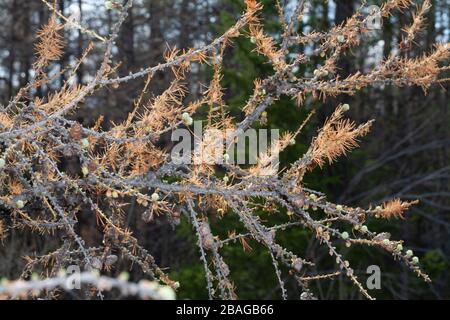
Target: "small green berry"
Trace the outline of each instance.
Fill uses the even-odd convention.
[[[343,240],[345,240],[349,238],[349,236],[348,232],[344,231],[345,232],[342,232],[341,236]]]
[[[81,143],[83,148],[88,148],[89,146],[89,140],[87,138],[83,138],[81,141]]]
[[[407,250],[406,252],[406,256],[409,258],[413,256],[413,251],[411,250]]]
[[[250,39],[250,40],[252,44],[256,44],[256,39],[253,35]]]
[[[186,112],[185,111],[182,115],[182,120],[184,124],[188,126],[192,125],[193,121],[193,118]]]
[[[153,202],[157,202],[160,198],[159,194],[155,192],[151,195],[151,199]]]
[[[418,264],[419,262],[419,258],[416,256],[415,255],[412,259],[412,263],[414,264]]]
[[[349,104],[343,104],[342,106],[342,110],[345,112],[349,110],[350,108]]]
[[[226,163],[230,158],[229,153],[228,155],[226,152],[223,156],[223,159]]]
[[[344,35],[340,35],[337,37],[337,41],[340,43],[345,43],[346,40]]]
[[[229,182],[229,177],[228,176],[224,176],[223,179],[224,182],[227,183]]]
[[[120,8],[121,4],[122,4],[122,0],[107,0],[109,1],[105,1],[105,7],[107,10],[111,10]]]
[[[341,205],[336,205],[336,210],[340,212],[343,210],[343,206]]]
[[[107,10],[111,10],[115,7],[113,7],[113,2],[111,1],[105,1],[105,7]]]
[[[22,209],[24,206],[25,205],[23,201],[21,200],[17,200],[16,202],[16,206],[18,209]]]
[[[363,234],[368,232],[368,227],[366,225],[362,225],[360,229],[361,233],[363,233]]]
[[[383,242],[383,244],[387,246],[388,245],[390,245],[390,240],[388,239],[384,239]]]

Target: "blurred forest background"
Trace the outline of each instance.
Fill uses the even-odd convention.
[[[282,99],[269,109],[267,127],[295,131],[311,109],[316,108],[317,112],[304,130],[299,143],[282,154],[282,164],[286,165],[305,151],[316,129],[340,102],[350,103],[350,117],[358,123],[374,118],[376,122],[371,134],[363,140],[361,147],[332,166],[309,173],[306,179],[309,187],[321,190],[334,202],[367,207],[397,196],[405,200],[420,199],[420,204],[409,211],[405,220],[369,221],[369,229],[376,231],[382,227],[392,233],[393,238],[400,239],[420,257],[424,269],[434,281],[428,285],[376,248],[353,248],[347,257],[362,279],[367,278],[366,268],[370,265],[379,265],[382,271],[381,290],[372,290],[371,294],[377,298],[396,299],[449,299],[450,294],[450,94],[446,87],[433,87],[426,94],[419,88],[374,87],[362,90],[355,97],[342,96],[322,102],[307,101],[305,107],[297,108],[294,100]],[[210,41],[231,25],[243,10],[243,0],[137,0],[120,34],[114,55],[121,64],[118,73],[122,75],[162,61],[167,47],[190,48]],[[0,104],[4,104],[33,76],[30,70],[33,62],[35,33],[49,16],[49,9],[39,0],[0,0]],[[127,211],[128,223],[134,226],[142,243],[158,260],[159,265],[166,266],[173,279],[181,282],[179,298],[207,298],[206,284],[193,233],[185,220],[174,230],[163,218],[146,224],[131,202]],[[223,256],[229,263],[232,278],[237,285],[239,298],[278,298],[278,288],[269,255],[255,241],[247,240],[253,252],[244,251],[240,243],[224,248]],[[230,113],[238,118],[242,117],[240,110],[251,93],[254,79],[272,72],[262,58],[253,53],[254,46],[246,37],[240,37],[225,55],[223,85]],[[340,62],[342,77],[359,69],[363,72],[390,54],[401,40],[401,27],[411,21],[411,13],[397,13]],[[104,89],[101,94],[87,100],[74,117],[80,122],[92,125],[100,115],[105,115],[106,123],[123,121],[132,107],[132,102],[144,85],[141,79],[114,89]],[[51,242],[26,231],[11,231],[0,247],[0,277],[17,278],[25,263],[24,255],[49,253],[58,241],[56,236]],[[300,28],[306,33],[314,29],[322,31],[342,22],[361,4],[354,0],[336,1],[312,0]],[[105,9],[104,0],[57,0],[59,8],[65,15],[100,34],[107,34],[111,25],[111,12]],[[450,41],[450,0],[432,0],[433,7],[427,16],[428,27],[417,40],[412,55],[430,51],[433,42]],[[326,250],[320,251],[313,234],[302,229],[292,229],[278,234],[280,242],[308,259],[313,255],[323,271],[333,271],[334,263],[327,256]],[[343,276],[335,280],[311,284],[321,299],[356,299],[361,297]],[[67,49],[59,67],[74,63],[88,45],[89,39],[76,29],[65,28]],[[201,84],[211,77],[211,69],[193,70],[187,84],[191,89],[191,100],[205,88]],[[279,24],[274,1],[261,1],[265,4],[263,14],[269,33],[278,34]],[[76,80],[82,83],[93,75],[101,56],[95,54],[78,71]],[[96,218],[80,215],[80,231],[87,244],[94,245],[99,238],[96,228],[84,227],[82,221]],[[171,80],[161,72],[152,80],[149,98],[161,92]],[[63,75],[35,94],[44,96],[50,91],[58,88],[64,79]],[[312,73],[320,58],[298,70],[298,76]],[[238,221],[225,215],[223,224],[240,226]],[[136,269],[130,272],[133,279],[141,276]],[[381,5],[378,0],[367,3]],[[314,47],[304,47],[305,53]],[[283,215],[278,222],[287,221]]]

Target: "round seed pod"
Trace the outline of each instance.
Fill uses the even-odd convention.
[[[193,123],[193,118],[190,117],[183,122],[188,126],[192,125]]]
[[[368,227],[366,225],[362,225],[360,229],[361,233],[363,233],[363,234],[368,232]]]
[[[25,203],[21,200],[17,200],[16,202],[16,206],[18,209],[22,209],[24,207]]]
[[[83,138],[82,140],[81,138],[81,144],[84,149],[88,148],[89,146],[89,140],[87,138]]]
[[[158,193],[154,192],[151,196],[151,200],[154,202],[155,202],[159,201],[160,197]]]
[[[106,9],[108,10],[112,10],[113,9],[113,5],[112,1],[105,1],[105,5],[104,3]]]

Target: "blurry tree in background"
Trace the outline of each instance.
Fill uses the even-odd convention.
[[[420,199],[420,205],[411,208],[407,216],[408,223],[379,221],[369,227],[376,229],[382,227],[397,237],[405,240],[414,250],[422,255],[424,268],[434,281],[430,284],[423,283],[405,268],[400,279],[394,276],[400,267],[388,256],[362,254],[376,248],[351,251],[355,269],[362,269],[369,263],[381,266],[383,292],[374,297],[402,299],[415,298],[450,298],[450,119],[450,95],[448,88],[434,87],[429,89],[426,96],[419,87],[403,88],[380,86],[365,88],[353,96],[341,95],[336,100],[351,104],[350,117],[358,124],[373,118],[377,120],[363,147],[331,166],[308,174],[305,180],[309,187],[321,190],[333,201],[354,206],[378,203],[397,197],[407,200]],[[122,63],[117,72],[120,76],[160,62],[169,46],[184,49],[210,41],[229,27],[244,10],[244,2],[239,0],[138,0],[121,29],[114,55]],[[38,0],[0,0],[0,104],[5,104],[31,77],[36,30],[48,19],[50,11]],[[206,298],[204,277],[189,226],[184,220],[178,233],[173,233],[170,225],[162,222],[150,225],[135,217],[139,215],[132,202],[126,219],[147,242],[142,245],[153,253],[159,264],[171,266],[170,274],[184,284],[180,292],[180,298]],[[251,255],[239,244],[225,248],[223,255],[228,260],[240,298],[275,298],[279,290],[269,257],[256,242],[248,241],[253,250]],[[239,117],[239,109],[253,92],[253,78],[270,75],[271,67],[264,64],[264,59],[252,51],[251,42],[239,37],[233,44],[234,48],[224,56],[223,83],[225,98],[233,115]],[[354,70],[367,70],[386,58],[403,42],[401,26],[411,19],[411,13],[396,12],[356,48],[339,61],[339,73],[344,77]],[[291,162],[305,152],[316,129],[333,111],[328,102],[307,101],[302,108],[293,108],[291,99],[283,98],[267,111],[270,116],[264,127],[294,131],[311,110],[317,108],[317,112],[302,133],[302,141],[282,155],[283,164]],[[105,115],[105,124],[124,120],[142,87],[140,82],[130,82],[117,89],[105,90],[77,114],[77,122],[92,125],[100,115]],[[297,31],[326,30],[331,26],[344,22],[360,6],[360,0],[331,1],[308,0],[307,13]],[[415,41],[413,48],[404,54],[411,58],[431,51],[433,43],[450,40],[450,0],[432,0],[433,8],[426,14],[428,27]],[[0,249],[0,275],[12,276],[25,265],[19,258],[39,248],[45,252],[53,247],[52,242],[44,244],[37,236],[13,230],[11,235]],[[58,0],[59,11],[88,27],[108,33],[112,25],[110,12],[105,10],[103,1],[87,0]],[[328,262],[325,249],[320,256],[313,244],[314,235],[300,229],[286,231],[281,240],[287,247],[306,250],[305,258],[322,259],[333,270],[333,263]],[[90,41],[79,29],[65,30],[66,52],[59,65],[74,64]],[[347,279],[343,277],[336,281],[326,281],[311,285],[321,298],[357,298]],[[189,77],[190,99],[198,98],[194,93],[205,91],[203,84],[212,77],[211,71],[200,68]],[[268,33],[280,31],[280,22],[274,1],[264,1],[263,15]],[[102,57],[100,53],[77,71],[76,81],[84,83]],[[148,92],[159,93],[171,82],[168,74],[158,73]],[[84,228],[81,220],[81,234],[88,244],[98,240],[99,235],[94,228]],[[298,68],[298,75],[311,74],[322,61],[320,57]],[[58,89],[63,79],[56,78],[48,89]],[[238,219],[226,216],[226,224],[238,226]],[[294,7],[289,5],[290,0],[279,0],[288,7],[287,16],[291,15]],[[312,43],[301,49],[308,51],[316,49]],[[213,230],[219,234],[226,232],[228,228]],[[293,280],[285,279],[287,285],[295,286]],[[37,96],[47,96],[43,87]],[[368,4],[380,5],[381,1],[368,1]],[[169,137],[160,143],[169,144]],[[262,280],[248,282],[247,278]]]

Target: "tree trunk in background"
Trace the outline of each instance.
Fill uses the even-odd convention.
[[[337,1],[336,5],[335,18],[335,24],[338,25],[346,21],[346,19],[352,16],[354,12],[355,0],[347,0],[345,1]],[[339,73],[342,78],[346,78],[353,70],[351,61],[352,60],[345,56],[339,60],[338,68],[340,69]]]
[[[29,79],[29,72],[31,68],[31,61],[33,53],[29,48],[24,47],[21,51],[20,63],[19,80],[19,86],[22,87],[28,83]],[[22,2],[22,11],[20,24],[18,26],[20,29],[20,35],[23,40],[25,45],[31,42],[30,35],[31,31],[30,24],[30,2]]]
[[[66,44],[66,49],[59,62],[60,68],[60,70],[64,70],[63,69],[67,64],[67,60],[68,62],[71,53],[70,52],[70,41],[68,41],[68,34],[67,30],[64,30],[64,36]],[[59,0],[59,9],[62,13],[67,14],[65,13],[66,5],[65,0]],[[66,78],[64,73],[61,73],[60,78],[60,82],[59,86],[62,87]]]
[[[182,0],[180,7],[180,34],[178,38],[178,44],[180,49],[184,49],[188,48],[190,42],[191,30],[191,18],[190,20],[191,14],[189,8],[190,3],[194,3],[194,1],[190,0]]]
[[[7,44],[9,53],[8,58],[8,97],[12,97],[14,93],[14,87],[13,80],[14,82],[15,69],[14,67],[16,59],[16,43],[18,39],[16,37],[16,24],[18,17],[19,12],[18,11],[17,1],[13,0],[11,8],[11,13],[12,21],[10,22],[9,39]]]
[[[165,0],[150,0],[149,3],[149,7],[150,19],[149,23],[150,27],[150,36],[149,41],[150,47],[149,60],[154,64],[161,62],[164,53],[166,49],[165,43],[166,43],[163,32],[161,28],[161,24],[163,21],[165,13]],[[155,75],[156,83],[152,83],[152,87],[155,88],[156,92],[161,92],[165,86],[167,80],[164,74],[160,73]],[[183,29],[179,31],[183,34]]]
[[[129,14],[121,29],[119,36],[118,42],[119,56],[122,63],[121,70],[133,71],[136,64],[135,52],[134,33],[134,9],[132,8],[129,12]]]
[[[78,30],[77,43],[77,48],[76,53],[77,51],[77,57],[81,57],[83,53],[83,35],[81,31],[82,30]],[[82,84],[83,82],[83,65],[80,65],[76,73],[77,77],[77,83]],[[82,4],[82,0],[78,0],[78,6],[80,23],[83,23],[83,15]]]

